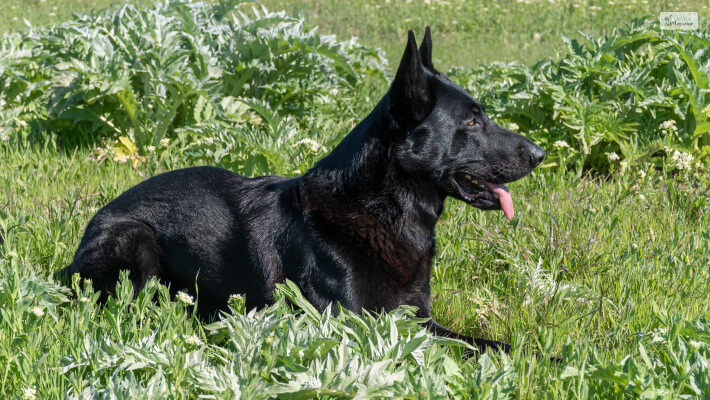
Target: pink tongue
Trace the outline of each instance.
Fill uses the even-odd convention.
[[[514,209],[511,196],[506,186],[502,184],[494,184],[484,181],[478,181],[483,184],[495,194],[498,198],[501,204],[501,208],[505,215],[509,220],[512,220],[514,216]]]

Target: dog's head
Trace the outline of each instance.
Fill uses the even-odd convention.
[[[488,118],[481,104],[463,89],[435,70],[432,64],[432,42],[428,26],[423,41],[418,51],[413,32],[409,31],[407,47],[389,92],[389,112],[399,128],[394,147],[394,153],[398,163],[405,172],[434,183],[441,193],[458,199],[480,209],[502,209],[509,219],[513,218],[512,198],[504,184],[522,178],[533,170],[544,159],[545,153],[540,147],[521,135],[501,127]]]

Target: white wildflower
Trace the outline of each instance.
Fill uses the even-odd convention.
[[[169,145],[170,139],[168,138],[164,138],[160,140],[160,146],[165,147]]]
[[[178,301],[188,305],[193,305],[194,303],[193,296],[190,295],[182,291],[179,291],[176,297]]]
[[[570,147],[566,141],[562,140],[557,140],[553,145],[558,148],[568,148]]]
[[[552,297],[556,294],[562,294],[561,299],[570,301],[587,302],[591,299],[599,298],[599,295],[590,288],[584,285],[578,284],[569,284],[558,282],[550,269],[544,267],[541,258],[537,264],[516,262],[516,271],[520,277],[522,282],[525,286],[525,291],[527,295],[526,303],[532,301],[535,296],[530,296],[535,293],[541,294],[543,298]],[[605,299],[607,302],[611,303],[610,299]]]
[[[606,153],[605,153],[607,157],[610,162],[617,161],[621,158],[619,156],[617,153],[613,152],[608,152]]]
[[[674,166],[680,170],[691,170],[694,159],[694,157],[692,154],[676,150],[673,150],[673,153],[671,157],[671,165]]]
[[[214,139],[208,137],[204,139],[204,143],[207,145],[212,145],[214,143]]]
[[[675,121],[673,120],[667,120],[660,125],[661,131],[662,133],[667,135],[670,134],[674,134],[676,133],[678,129],[675,125]]]
[[[40,317],[44,316],[44,312],[42,308],[38,306],[34,306],[31,311],[35,316]]]
[[[335,88],[331,90],[330,93],[332,96],[336,96],[338,93],[339,92],[337,88]]]
[[[519,126],[515,123],[510,123],[509,128],[509,129],[514,131],[519,130]]]
[[[148,146],[147,147],[149,153],[153,153],[155,150],[156,149],[155,146],[150,145]]]
[[[22,399],[25,400],[35,400],[36,398],[36,390],[34,386],[30,387],[28,387],[24,389]]]
[[[186,344],[193,346],[201,346],[204,344],[202,340],[195,334],[192,335],[183,337]]]
[[[5,141],[9,140],[9,130],[1,128],[0,129],[0,141]]]
[[[239,301],[242,299],[242,296],[238,294],[233,294],[229,296],[228,302]]]
[[[646,176],[646,172],[642,170],[639,170],[639,175],[641,179],[644,179]]]
[[[299,169],[294,169],[292,172],[292,174],[297,175],[301,175],[302,173],[303,172]]]
[[[106,149],[98,147],[94,151],[96,155],[96,161],[100,161],[108,157],[109,151]]]
[[[292,147],[296,147],[303,146],[313,153],[317,153],[322,151],[325,152],[326,148],[317,142],[309,138],[305,138],[295,143]]]
[[[83,303],[87,303],[91,301],[90,300],[88,297],[82,297],[78,300]]]

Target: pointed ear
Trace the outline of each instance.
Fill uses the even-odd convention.
[[[427,68],[435,72],[432,62],[432,42],[430,30],[429,26],[425,27],[425,32],[419,51],[422,64]]]
[[[423,74],[420,56],[417,50],[416,42],[413,31],[409,29],[408,36],[408,42],[395,77],[392,84],[392,90],[397,100],[401,100],[410,99],[414,97],[416,90],[420,83],[421,75]]]
[[[433,97],[429,86],[427,74],[422,64],[413,31],[409,30],[408,35],[408,42],[389,93],[391,102],[390,111],[393,117],[404,127],[408,127],[413,122],[421,122],[431,110]]]

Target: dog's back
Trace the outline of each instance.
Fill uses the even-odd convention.
[[[200,293],[201,308],[214,309],[216,304],[225,304],[230,294],[245,293],[250,303],[264,305],[271,299],[266,295],[274,288],[265,287],[265,282],[273,280],[272,273],[279,272],[253,249],[272,245],[269,240],[276,236],[292,202],[282,196],[289,196],[289,179],[273,176],[250,179],[223,169],[211,167],[196,167],[164,173],[141,183],[122,194],[99,211],[89,223],[68,272],[79,273],[85,278],[91,279],[96,289],[101,290],[105,296],[112,293],[120,270],[127,269],[137,292],[151,276],[161,277],[171,284],[173,290],[186,289],[193,291],[196,285],[210,289]]]

